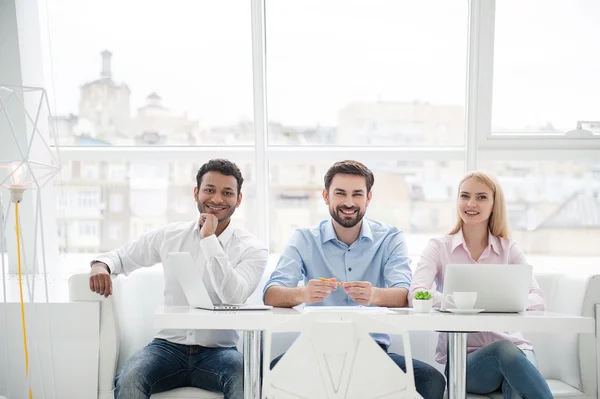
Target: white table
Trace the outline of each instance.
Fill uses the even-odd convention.
[[[364,312],[371,317],[384,318],[387,323],[398,323],[402,329],[409,331],[441,331],[448,332],[449,351],[448,357],[449,367],[449,399],[466,399],[466,378],[467,332],[493,331],[552,332],[595,333],[595,318],[547,312],[527,312],[519,314],[493,314],[459,315],[448,313],[433,312],[426,314],[415,313],[409,309],[401,308],[388,313]],[[304,314],[299,309],[275,308],[270,311],[211,311],[181,307],[160,307],[155,314],[155,327],[161,329],[231,329],[243,331],[244,353],[244,399],[260,399],[260,362],[262,351],[262,331],[289,318]]]

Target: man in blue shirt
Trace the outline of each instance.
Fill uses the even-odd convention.
[[[408,305],[407,296],[411,281],[410,261],[403,233],[395,227],[363,217],[372,197],[373,174],[365,165],[356,161],[342,161],[334,164],[325,174],[323,196],[332,218],[311,229],[298,229],[294,233],[264,289],[264,302],[269,305],[281,307],[293,307],[303,303],[309,305],[343,306],[370,305],[388,307],[403,307]],[[445,380],[442,374],[430,365],[413,359],[416,390],[426,399],[439,399],[444,396]],[[390,344],[390,336],[383,334],[372,334],[373,338],[386,352]],[[390,358],[405,371],[405,357],[394,353],[389,353]],[[304,280],[305,286],[298,287],[299,280]],[[339,289],[336,281],[344,281]],[[278,358],[273,361],[271,368],[277,363]],[[332,281],[324,281],[320,278],[326,278]]]

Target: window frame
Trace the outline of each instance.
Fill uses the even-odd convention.
[[[477,150],[523,150],[527,151],[534,150],[567,150],[571,151],[582,150],[600,150],[600,134],[590,138],[580,138],[568,137],[564,134],[546,134],[542,132],[505,134],[492,132],[492,107],[494,75],[495,18],[496,0],[470,0],[470,28],[469,43],[475,50],[469,53],[469,65],[468,78],[474,77],[473,85],[468,86],[468,96],[474,96],[475,106],[474,126],[477,132],[475,141]],[[577,121],[573,121],[574,128]]]

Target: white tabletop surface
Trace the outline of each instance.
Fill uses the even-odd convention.
[[[480,331],[510,331],[558,333],[562,332],[579,333],[595,333],[595,318],[539,311],[506,314],[494,313],[481,313],[474,315],[462,315],[433,311],[429,313],[416,313],[406,308],[390,309],[389,313],[364,311],[359,313],[369,317],[384,318],[386,322],[395,324],[399,323],[404,330],[473,332]],[[264,311],[211,311],[179,306],[177,307],[159,307],[155,313],[154,326],[159,329],[224,329],[247,330],[264,330],[275,324],[281,323],[290,317],[298,317],[305,314],[301,309],[280,308]],[[325,314],[335,318],[335,312],[328,312]],[[343,311],[338,314],[348,313]]]

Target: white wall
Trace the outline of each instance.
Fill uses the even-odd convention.
[[[78,302],[76,303],[26,304],[26,316],[30,374],[33,397],[48,399],[81,399],[97,397],[98,382],[99,302]],[[25,373],[25,362],[20,305],[16,303],[0,303],[0,395],[12,399],[28,397]]]

